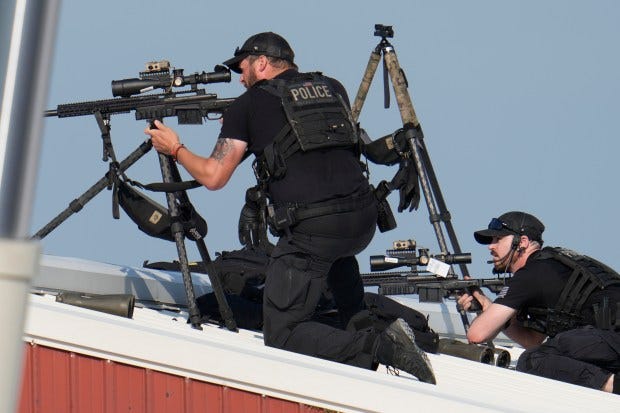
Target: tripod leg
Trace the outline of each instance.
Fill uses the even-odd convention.
[[[55,229],[73,214],[79,212],[83,206],[108,186],[110,182],[109,171],[105,176],[98,181],[90,188],[79,197],[72,201],[69,206],[33,235],[31,239],[42,239]],[[117,169],[118,174],[124,172],[152,148],[150,139],[143,143],[126,158],[120,163]]]
[[[383,54],[390,76],[393,86],[403,124],[410,124],[417,127],[419,124],[412,102],[407,89],[407,83],[400,66],[395,51],[392,46],[389,44],[383,48],[384,54]]]
[[[218,304],[218,308],[227,328],[231,331],[238,331],[234,317],[224,293],[220,277],[213,266],[204,239],[196,239],[196,244],[203,262]],[[181,182],[181,177],[178,169],[169,157],[160,154],[160,163],[162,163],[162,156],[165,161],[165,166],[166,172],[164,178],[164,182]],[[186,191],[178,191],[172,194],[167,193],[167,196],[171,195],[174,201],[177,217],[181,214],[180,207],[192,208],[189,198]],[[193,290],[191,283],[191,276],[188,277],[191,291],[188,290],[188,300],[189,302],[191,293],[193,306],[196,306]],[[179,224],[182,235],[180,239],[184,240],[184,230],[181,224]],[[175,202],[179,201],[180,206]],[[181,264],[181,256],[179,261]]]
[[[400,112],[402,121],[405,126],[409,126],[406,131],[406,135],[409,141],[420,182],[426,201],[430,219],[435,231],[436,236],[442,253],[447,254],[448,250],[446,242],[439,221],[437,210],[426,169],[423,163],[423,159],[417,141],[421,134],[421,130],[411,99],[407,90],[407,84],[401,69],[394,49],[390,46],[384,48],[384,56],[393,86]]]
[[[352,116],[354,121],[357,122],[363,105],[365,101],[368,91],[375,73],[378,65],[381,59],[381,55],[380,50],[374,50],[371,54],[358,91],[351,109]]]
[[[179,210],[174,193],[166,193],[168,208],[172,222],[171,229],[177,249],[181,271],[186,292],[190,325],[197,329],[202,330],[200,319],[200,313],[197,306],[187,256],[184,239],[185,237],[183,225],[178,218],[180,215]],[[158,153],[163,182],[173,182],[172,174],[171,159],[166,155]]]
[[[208,276],[215,296],[218,304],[218,308],[227,328],[231,331],[238,331],[236,323],[234,319],[232,311],[225,296],[220,276],[214,267],[203,238],[195,241],[205,268],[204,269]],[[190,201],[186,191],[179,191],[174,194],[180,202],[180,204],[186,207],[191,207]],[[175,164],[170,162],[170,174],[173,182],[181,182],[181,176]]]
[[[444,201],[428,154],[424,145],[422,129],[415,113],[411,99],[407,90],[407,83],[397,58],[395,50],[389,45],[384,48],[384,57],[393,85],[403,124],[408,127],[406,135],[409,141],[421,184],[427,203],[430,219],[433,226],[442,252],[447,253],[447,245],[440,224],[440,216],[437,211],[433,194],[434,193],[442,200],[442,212],[448,220]],[[471,324],[465,311],[459,311],[463,326],[467,333]],[[451,224],[448,229],[454,248],[460,249]],[[469,276],[465,264],[460,264],[461,271],[465,267],[463,276]]]
[[[423,160],[426,165],[431,187],[436,198],[439,210],[439,217],[443,222],[455,254],[459,254],[462,252],[453,226],[451,222],[451,215],[448,210],[444,199],[426,147],[424,139],[420,139],[419,142],[422,150],[421,152]],[[458,265],[464,278],[468,278],[470,277],[467,265],[462,263]]]
[[[418,129],[414,142],[418,144],[413,146],[416,165],[420,160],[420,166],[424,169],[426,178],[422,180],[422,175],[420,175],[421,184],[427,200],[428,201],[431,194],[437,202],[437,208],[433,202],[428,202],[431,222],[435,228],[441,249],[447,251],[445,240],[440,229],[440,221],[443,221],[455,253],[461,253],[460,246],[450,220],[450,216],[448,211],[435,174],[430,158],[428,154],[419,122],[415,113],[411,99],[407,90],[406,82],[396,56],[394,49],[390,47],[385,53],[385,59],[389,70],[402,119],[405,124],[409,123]],[[464,277],[470,277],[466,264],[459,264],[460,271]],[[427,189],[423,188],[426,184]]]

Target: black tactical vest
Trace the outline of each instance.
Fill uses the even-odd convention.
[[[573,270],[566,284],[561,293],[555,308],[528,308],[519,313],[518,317],[523,323],[524,327],[531,328],[552,337],[561,332],[589,324],[601,329],[620,330],[620,302],[613,302],[604,297],[600,301],[584,309],[584,305],[593,293],[603,290],[612,285],[620,285],[620,275],[610,267],[588,256],[583,255],[568,249],[557,247],[544,247],[535,259],[555,259]]]
[[[273,143],[267,146],[261,156],[257,158],[255,167],[258,180],[263,181],[282,178],[286,169],[286,161],[290,156],[299,151],[304,152],[321,149],[341,147],[354,147],[358,145],[358,129],[352,118],[350,111],[342,96],[336,93],[327,78],[319,73],[306,73],[298,76],[291,80],[277,79],[270,79],[259,87],[280,98],[288,122],[274,139]]]

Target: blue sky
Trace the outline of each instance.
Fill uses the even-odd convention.
[[[152,1],[88,1],[64,0],[61,4],[55,53],[50,76],[48,109],[62,103],[112,98],[110,81],[138,76],[147,61],[166,59],[187,73],[209,71],[232,55],[248,36],[261,31],[274,31],[286,37],[296,52],[296,61],[303,71],[319,70],[342,81],[353,100],[370,54],[380,39],[373,36],[375,23],[394,26],[395,36],[391,41],[409,81],[409,92],[425,134],[428,150],[462,250],[473,254],[470,272],[477,276],[490,276],[487,250],[474,242],[472,232],[485,226],[491,218],[509,210],[525,210],[538,216],[546,224],[545,243],[564,246],[596,257],[619,270],[620,261],[617,251],[618,213],[618,180],[620,67],[617,42],[620,37],[620,3],[613,1],[384,1],[320,1],[304,2],[267,0],[260,2]],[[93,116],[66,119],[46,118],[32,224],[33,234],[106,173],[99,130]],[[44,253],[141,267],[143,261],[176,259],[174,244],[145,236],[123,212],[120,220],[112,219],[111,193],[106,189],[42,241]],[[226,188],[216,192],[195,188],[189,195],[210,226],[206,244],[211,252],[238,249],[237,222],[246,187],[254,184],[249,162],[240,166]],[[384,253],[394,240],[416,239],[418,246],[440,251],[423,201],[418,212],[397,214],[398,229],[377,236],[359,258],[362,271],[369,271],[368,256]],[[375,139],[402,126],[393,95],[391,109],[384,109],[381,74],[378,70],[360,117],[361,124]],[[118,158],[123,159],[144,140],[144,123],[135,120],[132,113],[112,117],[112,138]],[[209,155],[219,131],[218,122],[177,128],[183,142],[195,152]],[[152,151],[126,172],[130,177],[146,183],[160,179],[156,154]],[[231,83],[206,86],[221,97],[236,97],[244,91],[235,74]],[[375,183],[392,176],[395,169],[371,165],[371,180]],[[189,259],[199,258],[194,244],[188,243]],[[395,212],[399,196],[393,194],[391,199]],[[164,204],[163,196],[151,196]]]

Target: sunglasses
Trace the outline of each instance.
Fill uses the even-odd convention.
[[[520,232],[515,230],[499,219],[497,218],[492,218],[492,219],[488,225],[488,229],[491,230],[499,230],[506,229],[516,234],[520,234],[518,233]]]
[[[235,57],[238,56],[243,53],[249,53],[249,51],[247,50],[242,49],[239,47],[238,46],[235,50],[234,55]]]

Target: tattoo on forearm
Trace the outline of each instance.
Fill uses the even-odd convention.
[[[217,141],[212,154],[211,157],[219,161],[220,161],[232,150],[233,146],[231,140],[227,138],[219,138]]]

